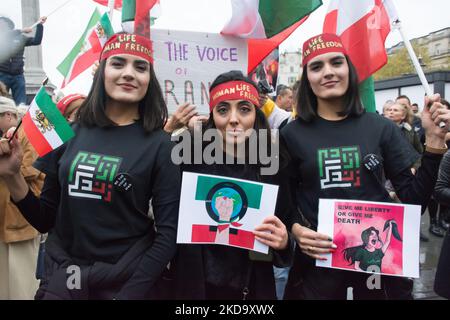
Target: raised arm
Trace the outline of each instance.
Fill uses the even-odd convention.
[[[386,238],[381,250],[382,250],[383,254],[385,254],[390,244],[392,235],[392,231],[394,220],[392,220],[389,222],[389,226],[387,232]]]

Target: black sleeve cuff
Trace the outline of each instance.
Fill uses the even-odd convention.
[[[273,250],[273,263],[275,266],[280,268],[289,267],[292,265],[293,261],[294,254],[295,244],[294,238],[290,232],[288,232],[288,240],[287,247],[283,250]]]

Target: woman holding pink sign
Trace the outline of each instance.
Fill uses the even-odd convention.
[[[415,177],[409,170],[417,155],[394,124],[378,115],[365,112],[359,96],[357,73],[339,37],[333,34],[321,34],[306,41],[303,47],[303,75],[297,97],[297,109],[298,119],[287,125],[281,132],[293,160],[295,193],[302,216],[294,217],[292,231],[298,245],[288,284],[287,299],[346,299],[348,287],[353,287],[353,299],[386,299],[384,288],[371,290],[367,287],[367,275],[363,273],[316,267],[315,260],[326,260],[324,255],[346,249],[337,247],[329,235],[317,233],[319,199],[347,199],[380,202],[391,202],[382,182],[384,176],[392,181],[397,194],[401,201],[410,204],[426,205],[431,195],[436,180],[440,162],[446,150],[444,137],[448,129],[439,127],[440,121],[449,122],[450,114],[441,103],[438,95],[425,98],[426,107],[422,115],[422,122],[426,132],[426,149],[422,157],[422,166]]]

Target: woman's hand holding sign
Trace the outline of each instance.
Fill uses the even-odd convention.
[[[338,247],[333,243],[331,238],[328,236],[314,231],[297,223],[292,226],[292,232],[294,236],[296,241],[303,253],[315,259],[322,260],[328,260],[322,255],[334,252]]]
[[[255,239],[263,243],[276,250],[283,250],[287,248],[288,242],[288,234],[285,226],[279,218],[275,216],[270,216],[265,219],[261,225],[257,226],[253,232],[255,236]]]

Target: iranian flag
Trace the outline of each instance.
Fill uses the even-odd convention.
[[[131,33],[135,33],[143,36],[150,37],[150,33],[151,17],[153,17],[153,22],[158,16],[159,18],[160,10],[159,0],[123,0],[122,5],[122,27],[125,32]]]
[[[287,38],[308,18],[309,14],[322,5],[322,1],[318,0],[306,0],[302,1],[296,0],[232,0],[232,17],[225,27],[222,29],[221,34],[226,35],[232,35],[248,39],[248,73],[251,73],[258,65],[262,61]]]
[[[385,48],[385,41],[391,30],[391,23],[399,18],[391,0],[360,0],[356,1],[346,0],[332,0],[325,19],[324,26],[324,33],[333,33],[339,35],[349,56],[356,68],[360,82],[361,80],[360,88],[361,100],[366,110],[370,112],[375,112],[376,108],[374,82],[372,75],[387,63],[387,56]]]
[[[268,39],[297,23],[312,12],[322,5],[322,1],[318,0],[282,0],[232,0],[232,16],[230,20],[220,33],[226,35],[232,35],[245,38],[262,39]]]
[[[108,38],[114,34],[112,26],[107,13],[100,15],[99,11],[95,9],[84,32],[81,37],[64,60],[60,64],[57,68],[60,73],[64,76],[64,80],[61,86],[63,88],[76,77],[89,68],[99,59],[99,55]]]
[[[41,87],[31,104],[28,111],[22,121],[24,131],[28,139],[40,157],[57,148],[73,137],[75,134],[52,100],[43,87]]]
[[[399,18],[391,0],[332,0],[326,16],[323,29],[324,33],[333,33],[339,35],[351,59],[357,70],[360,81],[367,79],[387,63],[387,56],[385,48],[385,41],[391,30],[391,23]]]

